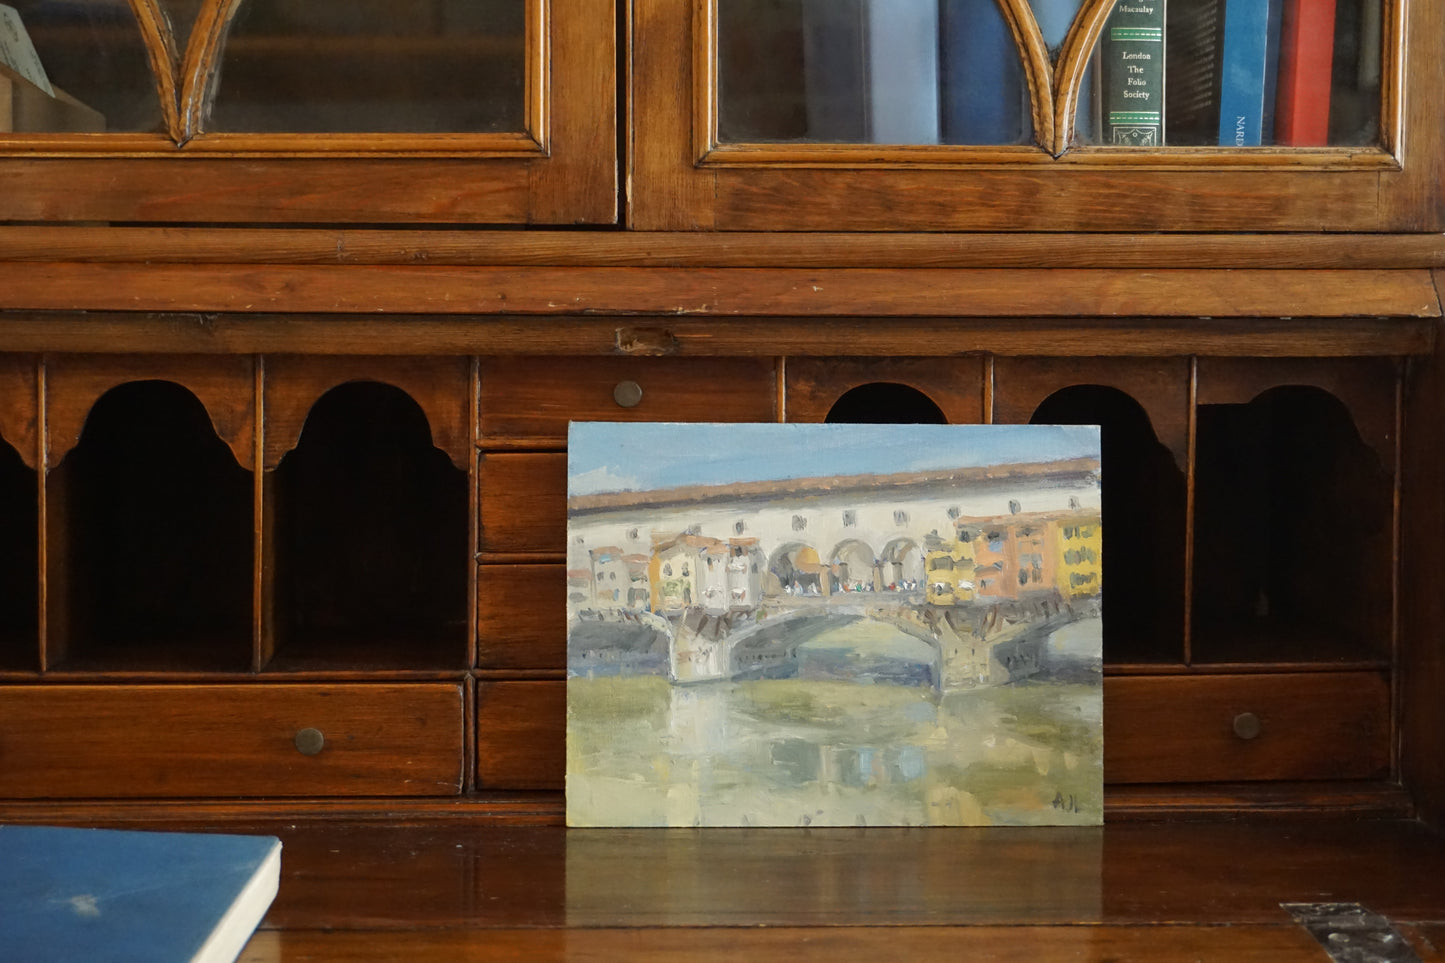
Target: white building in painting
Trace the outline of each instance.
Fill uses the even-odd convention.
[[[925,540],[955,535],[959,519],[1002,517],[1014,514],[1083,512],[1099,515],[1099,462],[1085,459],[934,471],[795,479],[570,497],[568,571],[591,571],[595,580],[595,606],[645,608],[671,617],[698,606],[713,616],[752,609],[769,597],[849,591],[877,592],[921,588],[925,580]],[[573,601],[582,593],[569,593],[569,614],[586,607]]]

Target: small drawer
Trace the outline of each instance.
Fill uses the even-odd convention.
[[[503,669],[564,668],[566,660],[566,573],[562,564],[502,564],[480,566],[477,581],[478,599],[477,610],[478,666],[483,669]]]
[[[479,789],[514,790],[556,790],[565,787],[566,684],[563,680],[482,682],[477,685],[478,752],[477,783]]]
[[[1389,776],[1390,693],[1384,676],[1371,672],[1289,674],[1110,677],[1105,679],[1105,779],[1111,783],[1228,782],[1233,781],[1367,779]]]
[[[465,749],[462,686],[448,683],[371,685],[264,685],[16,686],[0,688],[0,798],[135,798],[362,795],[375,796],[445,796],[461,792]]]
[[[542,357],[538,358],[488,358],[481,362],[481,435],[484,448],[565,446],[569,421],[649,421],[768,422],[777,420],[775,363],[769,358],[715,359]]]
[[[480,517],[478,550],[483,553],[547,553],[560,555],[566,551],[567,499],[567,456],[562,453],[489,453],[479,456]]]

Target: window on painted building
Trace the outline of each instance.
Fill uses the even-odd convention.
[[[736,535],[742,535],[746,530],[746,522],[740,519],[735,522],[733,526],[733,530]]]
[[[807,520],[804,516],[798,515],[794,515],[791,522],[792,530],[797,531],[802,531],[806,529],[807,525]]]
[[[893,520],[895,525],[906,525],[908,522],[908,512],[901,510],[895,510],[893,513]]]
[[[1017,500],[1010,500],[1008,503],[1008,509],[1011,514],[1018,514],[1021,510],[1021,503]]]
[[[951,506],[946,510],[947,516],[950,520],[955,520],[961,516],[961,508],[957,506]]]
[[[852,527],[856,526],[856,510],[844,510],[842,516],[842,522],[845,527]]]
[[[639,538],[639,529],[633,528],[628,531],[627,535],[628,539],[634,541]]]
[[[997,531],[988,532],[987,538],[989,551],[997,553],[1002,551],[1004,541],[1002,533]]]

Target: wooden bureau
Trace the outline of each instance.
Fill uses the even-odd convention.
[[[292,874],[251,958],[432,954],[668,957],[695,937],[717,954],[734,926],[763,954],[840,945],[835,927],[857,923],[868,948],[897,936],[926,956],[964,945],[1033,958],[1008,926],[1028,924],[1046,954],[1148,956],[1155,924],[1177,921],[1178,952],[1269,957],[1313,948],[1277,904],[1294,898],[1375,901],[1428,957],[1445,926],[1438,830],[1445,814],[1445,375],[1440,286],[1445,277],[1445,64],[1430,49],[1445,28],[1445,0],[1340,0],[1349,16],[1380,27],[1376,77],[1351,100],[1365,129],[1322,146],[1111,148],[1075,128],[1075,109],[1110,0],[1086,0],[1062,44],[1046,44],[1024,0],[999,0],[1026,75],[1029,136],[1003,145],[834,143],[775,136],[737,143],[718,125],[724,61],[801,37],[763,24],[786,4],[741,0],[487,0],[508,26],[482,37],[452,0],[420,12],[381,0],[295,25],[276,4],[203,0],[186,19],[139,0],[104,14],[136,22],[87,34],[124,48],[150,114],[100,131],[0,131],[0,821],[276,830],[287,834]],[[586,420],[1101,424],[1107,545],[1105,829],[1053,841],[967,834],[788,836],[783,856],[749,836],[582,836],[563,832],[567,424]],[[460,131],[412,126],[413,101],[444,111],[467,99],[426,95],[437,69],[490,56],[512,85],[502,120]],[[332,118],[347,84],[281,90],[312,67],[347,70],[361,59],[398,83],[357,108],[370,127],[293,130],[296,116]],[[1083,899],[1049,916],[1049,874],[1019,871],[994,905],[954,884],[1014,859],[1085,875]],[[85,65],[80,32],[23,3],[43,59]],[[245,95],[291,105],[279,120],[237,108],[227,78],[277,78]],[[893,843],[910,850],[947,899],[934,904],[885,853]],[[404,884],[423,893],[389,922],[368,901]],[[109,84],[78,76],[61,84],[71,95],[110,103]],[[757,30],[729,37],[720,4],[757,15]],[[639,902],[608,901],[615,862]],[[1221,897],[1215,890],[1234,864],[1256,874]],[[795,883],[809,887],[801,903],[766,906]],[[386,929],[430,934],[363,946]]]

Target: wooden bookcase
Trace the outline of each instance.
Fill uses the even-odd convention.
[[[688,0],[526,2],[536,115],[550,126],[524,150],[400,135],[214,135],[189,127],[183,107],[206,103],[179,65],[171,77],[177,113],[166,133],[0,134],[0,808],[0,820],[156,825],[248,825],[290,820],[455,824],[484,834],[561,821],[565,674],[565,439],[568,420],[1076,422],[1103,424],[1110,612],[1106,630],[1106,819],[1112,824],[1180,817],[1445,823],[1445,504],[1445,355],[1441,351],[1443,62],[1407,51],[1445,28],[1445,2],[1385,3],[1391,56],[1378,150],[907,155],[887,150],[719,150],[711,139],[712,5]],[[1091,0],[1064,57],[1077,60],[1108,7]],[[233,5],[206,2],[197,23],[219,39]],[[216,55],[216,41],[184,49],[190,69]],[[621,406],[613,388],[640,385],[641,403]]]

